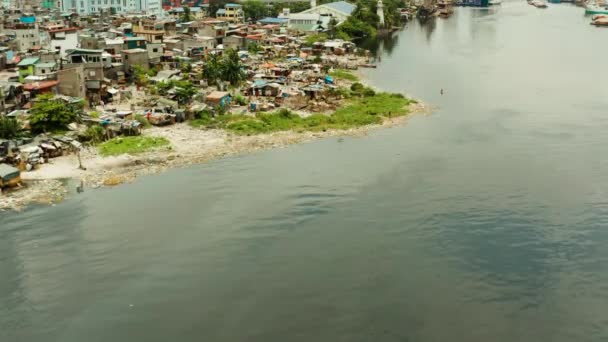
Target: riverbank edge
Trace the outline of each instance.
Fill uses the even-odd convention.
[[[36,172],[22,174],[25,188],[13,190],[6,194],[0,195],[0,211],[5,210],[21,211],[32,204],[50,205],[64,200],[69,193],[66,180],[73,180],[80,183],[79,192],[89,188],[111,187],[126,183],[130,183],[142,176],[159,174],[167,170],[199,164],[233,155],[248,154],[253,152],[308,142],[323,138],[341,136],[365,136],[372,130],[403,125],[413,114],[429,114],[432,108],[418,100],[408,106],[408,115],[394,118],[384,118],[382,123],[343,130],[338,129],[321,132],[306,132],[285,131],[247,136],[241,136],[222,130],[203,130],[182,124],[169,128],[159,128],[147,130],[144,135],[153,136],[164,136],[170,140],[172,148],[156,150],[135,155],[124,155],[112,158],[101,157],[94,147],[81,154],[82,163],[87,169],[79,170],[74,156],[60,157],[52,160],[50,165],[45,165]],[[212,134],[212,139],[222,140],[217,146],[210,146],[208,150],[195,145],[189,149],[179,145],[199,138],[204,132]],[[360,72],[355,72],[361,82],[377,90]],[[63,167],[56,166],[54,171],[45,175],[44,170],[63,163]],[[180,131],[181,144],[176,137],[170,134],[176,130]]]

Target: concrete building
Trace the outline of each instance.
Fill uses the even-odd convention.
[[[119,14],[136,13],[143,13],[149,15],[163,16],[161,0],[60,0],[61,10],[64,11],[74,11],[81,15],[85,15],[93,13],[97,13],[103,10]]]
[[[80,64],[69,64],[65,65],[63,69],[57,71],[57,79],[59,82],[58,87],[58,91],[60,94],[75,97],[82,98],[86,98],[86,89],[84,81],[84,65]]]
[[[235,35],[230,35],[232,36],[228,36],[223,39],[223,43],[224,49],[233,49],[238,50],[245,47],[245,38]]]
[[[134,66],[139,66],[145,70],[149,69],[148,57],[148,53],[146,49],[136,48],[134,49],[128,49],[122,50],[121,54],[123,63],[124,72],[127,73],[133,72]]]
[[[37,76],[43,76],[49,78],[54,77],[55,74],[58,69],[58,67],[57,63],[53,62],[42,62],[34,65],[34,75]]]
[[[88,98],[91,103],[97,103],[100,99],[101,86],[104,78],[104,65],[111,65],[111,58],[106,54],[104,57],[104,51],[100,49],[75,49],[66,51],[67,55],[68,64],[77,65],[83,65],[84,83],[86,90],[86,98]]]
[[[40,58],[36,57],[30,57],[22,60],[16,65],[19,69],[19,78],[22,83],[24,79],[24,78],[31,75],[34,75],[35,65],[39,62]]]
[[[240,23],[244,22],[244,12],[241,4],[228,3],[221,9],[217,10],[216,14],[216,18],[219,19],[234,23]]]
[[[357,6],[345,1],[338,1],[317,6],[296,14],[316,14],[325,17],[331,17],[336,19],[339,24],[343,22],[353,13]]]
[[[36,25],[18,25],[12,30],[16,38],[15,40],[17,49],[22,52],[26,52],[31,49],[36,48],[41,46],[40,33]]]
[[[146,46],[148,58],[148,62],[151,64],[156,64],[161,62],[161,59],[164,53],[163,44],[157,43],[150,43]]]
[[[162,43],[164,34],[165,34],[163,22],[159,22],[150,20],[141,20],[132,28],[137,37],[141,37],[145,38],[147,42],[152,43]]]

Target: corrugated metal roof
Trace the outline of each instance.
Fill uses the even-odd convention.
[[[54,62],[48,62],[44,63],[39,63],[34,66],[37,68],[52,68],[56,66],[56,63]]]
[[[352,12],[356,9],[356,5],[350,3],[345,1],[338,1],[336,2],[328,3],[322,6],[325,6],[344,13],[348,15],[352,14]]]
[[[19,66],[27,66],[35,64],[39,61],[39,58],[37,57],[30,57],[22,60],[16,65]]]
[[[269,17],[259,20],[260,23],[268,23],[273,24],[271,23],[278,24],[279,24],[287,22],[289,20],[286,18],[276,18]]]

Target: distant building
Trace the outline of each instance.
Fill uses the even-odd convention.
[[[161,16],[163,13],[161,0],[60,0],[60,9],[65,12],[73,11],[81,15],[87,15],[93,13],[97,13],[103,10],[120,14],[135,13],[144,13],[148,15],[154,15]]]
[[[19,51],[24,52],[33,49],[40,48],[41,42],[40,37],[40,33],[38,27],[34,24],[25,24],[21,25],[16,25],[13,31],[15,37],[16,47]]]
[[[216,18],[219,19],[234,23],[242,23],[244,20],[244,12],[241,4],[228,3],[221,9],[217,10],[216,14]]]
[[[307,10],[301,12],[296,14],[317,14],[323,17],[335,18],[339,24],[343,22],[353,13],[357,6],[345,1],[336,1],[338,2],[327,3],[322,5],[316,6]]]
[[[146,49],[142,48],[136,48],[134,49],[126,49],[121,51],[123,65],[125,73],[133,72],[134,66],[138,66],[145,70],[149,69],[148,53]]]

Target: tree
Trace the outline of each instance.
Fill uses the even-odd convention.
[[[233,49],[227,49],[222,61],[222,66],[221,70],[222,76],[222,80],[229,82],[231,85],[235,86],[245,79],[246,76],[242,68],[241,61],[237,51]]]
[[[229,3],[231,1],[229,0],[209,0],[209,12],[207,12],[211,15],[215,15],[218,9],[224,8],[225,4]]]
[[[142,67],[138,65],[134,65],[136,66],[133,66],[133,74],[135,83],[139,86],[146,86],[148,82],[148,74],[146,70]]]
[[[243,11],[246,18],[256,21],[263,18],[267,16],[269,12],[266,4],[259,0],[247,0],[242,3],[243,7]]]
[[[62,130],[67,128],[67,125],[77,120],[79,114],[82,108],[82,103],[75,106],[68,106],[61,100],[53,98],[53,95],[49,94],[44,94],[37,97],[31,109],[30,126],[33,133],[50,132],[56,130]]]
[[[191,102],[192,98],[196,93],[196,89],[195,89],[190,81],[175,81],[175,93],[178,103],[183,105]]]
[[[257,42],[253,41],[248,44],[248,52],[251,54],[255,55],[262,50],[260,46]]]
[[[372,37],[376,35],[376,29],[370,24],[361,20],[351,16],[338,27],[338,34],[343,36],[344,35],[355,38],[368,37]]]
[[[216,54],[210,54],[205,63],[203,69],[203,78],[210,84],[215,84],[221,76],[222,68],[222,64],[220,60]]]
[[[338,24],[337,18],[333,17],[329,20],[328,27],[329,34],[332,39],[335,38],[336,32],[336,28]]]
[[[180,19],[181,19],[182,22],[188,22],[192,21],[191,11],[189,6],[184,5],[182,8],[183,8],[183,13]]]
[[[278,2],[274,2],[269,14],[272,16],[276,16],[282,12],[284,8],[289,8],[291,13],[298,13],[306,10],[310,8],[310,1],[287,2],[283,2],[279,1]]]
[[[17,120],[4,116],[0,116],[0,139],[12,139],[18,137],[21,128]]]

